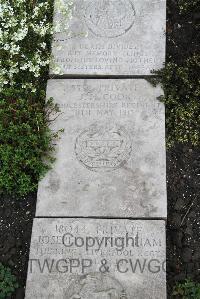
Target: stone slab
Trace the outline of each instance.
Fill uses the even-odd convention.
[[[39,184],[36,216],[52,216],[57,217],[61,216],[78,217],[86,216],[113,217],[137,217],[147,218],[152,217],[165,218],[167,213],[166,184],[165,113],[164,105],[157,98],[163,93],[160,87],[153,88],[146,80],[98,79],[74,79],[64,80],[58,79],[48,81],[47,97],[52,97],[60,105],[61,113],[52,124],[52,130],[65,129],[57,143],[56,150],[56,160],[53,167]]]
[[[52,51],[53,57],[50,73],[64,75],[115,75],[119,76],[144,75],[151,75],[151,70],[162,68],[165,60],[165,47],[166,41],[165,37],[166,17],[166,0],[73,0],[72,17],[70,20],[66,15],[65,7],[62,3],[69,3],[68,0],[61,1],[57,0],[55,8],[54,23],[57,31],[54,35]]]
[[[58,299],[166,299],[166,280],[165,261],[166,257],[165,232],[165,222],[157,220],[117,220],[73,219],[49,219],[34,219],[26,292],[25,299],[48,299],[46,298]]]

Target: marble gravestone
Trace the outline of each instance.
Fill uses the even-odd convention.
[[[53,97],[60,107],[61,112],[51,126],[52,130],[65,129],[56,145],[56,160],[53,167],[39,184],[36,216],[45,217],[51,216],[56,217],[105,217],[124,218],[128,217],[135,218],[166,218],[167,210],[166,190],[165,139],[165,114],[164,105],[159,101],[162,91],[160,87],[153,87],[146,80],[138,79],[103,79],[99,80],[93,79],[70,79],[66,80],[58,79],[48,81],[47,97]]]
[[[165,270],[165,250],[166,246],[165,241],[165,222],[160,220],[127,220],[63,219],[47,219],[34,219],[26,292],[26,299],[45,299],[49,298],[56,299],[154,299],[166,299]]]
[[[72,13],[72,17],[70,21],[60,0],[56,0],[57,4],[55,7],[54,22],[56,28],[60,27],[54,35],[52,50],[53,56],[50,73],[53,75],[88,75],[100,75],[104,76],[109,75],[123,76],[140,75],[151,75],[151,70],[162,68],[165,60],[165,34],[166,12],[166,0],[73,0]],[[64,3],[68,3],[68,0],[64,0]]]

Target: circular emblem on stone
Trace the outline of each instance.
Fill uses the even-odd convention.
[[[86,23],[90,31],[92,31],[96,36],[105,37],[111,38],[120,36],[124,34],[131,29],[134,23],[135,15],[135,10],[133,4],[130,0],[102,0],[94,1],[92,0],[86,8],[85,11],[85,17]]]
[[[109,124],[104,124],[100,125],[94,124],[85,130],[77,137],[75,145],[75,152],[78,160],[86,167],[90,170],[100,172],[106,171],[110,171],[114,170],[123,166],[129,158],[132,149],[131,140],[129,135],[125,129],[121,126]]]
[[[129,299],[126,292],[123,287],[121,283],[115,278],[108,275],[97,272],[93,272],[95,273],[90,273],[83,275],[79,275],[73,279],[71,283],[68,288],[68,289],[65,290],[65,298],[68,299],[87,299],[91,298],[100,299],[104,298],[107,299],[113,298],[111,299]]]

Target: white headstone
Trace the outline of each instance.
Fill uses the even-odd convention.
[[[165,222],[152,220],[138,221],[121,220],[63,219],[35,219],[33,227],[26,292],[26,299],[48,299],[46,298],[58,299],[166,299],[165,248]]]
[[[39,184],[36,216],[62,216],[77,217],[81,216],[118,217],[165,218],[167,213],[166,187],[165,130],[165,113],[164,106],[158,99],[162,92],[160,87],[153,88],[146,80],[96,80],[91,79],[85,80],[79,79],[61,80],[49,80],[47,91],[47,97],[53,97],[60,107],[62,113],[52,124],[52,129],[56,130],[64,128],[64,132],[57,143],[56,152],[56,161],[52,169]]]
[[[78,75],[151,75],[151,70],[162,68],[165,60],[165,34],[166,12],[166,0],[74,0],[71,9],[72,18],[71,19],[66,11],[69,4],[68,0],[61,1],[56,0],[54,22],[57,31],[54,35],[53,47],[52,48],[53,59],[50,72],[51,74]]]

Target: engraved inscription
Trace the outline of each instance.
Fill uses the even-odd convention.
[[[101,124],[103,125],[94,124],[84,131],[77,137],[75,145],[75,152],[78,160],[85,166],[90,170],[99,172],[104,171],[110,171],[122,167],[126,162],[130,156],[132,148],[131,140],[128,134],[124,128],[117,125],[108,124]]]
[[[163,221],[132,221],[119,219],[113,220],[99,219],[86,219],[68,218],[69,219],[36,219],[34,226],[30,257],[26,293],[26,298],[33,299],[51,298],[68,299],[132,299],[133,295],[137,298],[153,298],[157,299],[164,298],[166,269],[165,252],[165,229]],[[139,277],[139,286],[135,282],[137,277]],[[142,297],[139,295],[142,291]],[[155,298],[155,291],[157,295]]]
[[[108,275],[97,272],[93,272],[95,273],[89,273],[85,275],[79,275],[73,279],[73,280],[69,286],[69,287],[65,292],[65,298],[68,299],[86,299],[90,298],[99,299],[128,299],[128,297],[121,283],[116,279],[115,278]]]
[[[68,30],[62,30],[53,36],[54,40],[52,50],[53,58],[51,66],[51,74],[58,72],[58,65],[62,74],[97,75],[150,75],[152,69],[161,69],[165,60],[165,41],[166,37],[164,33],[166,24],[166,0],[103,0],[74,0],[72,18],[67,22]]]
[[[90,1],[89,5],[85,8],[85,19],[87,26],[96,36],[112,38],[117,37],[123,35],[130,30],[134,23],[135,16],[135,12],[133,4],[130,0],[101,0],[97,1]]]

